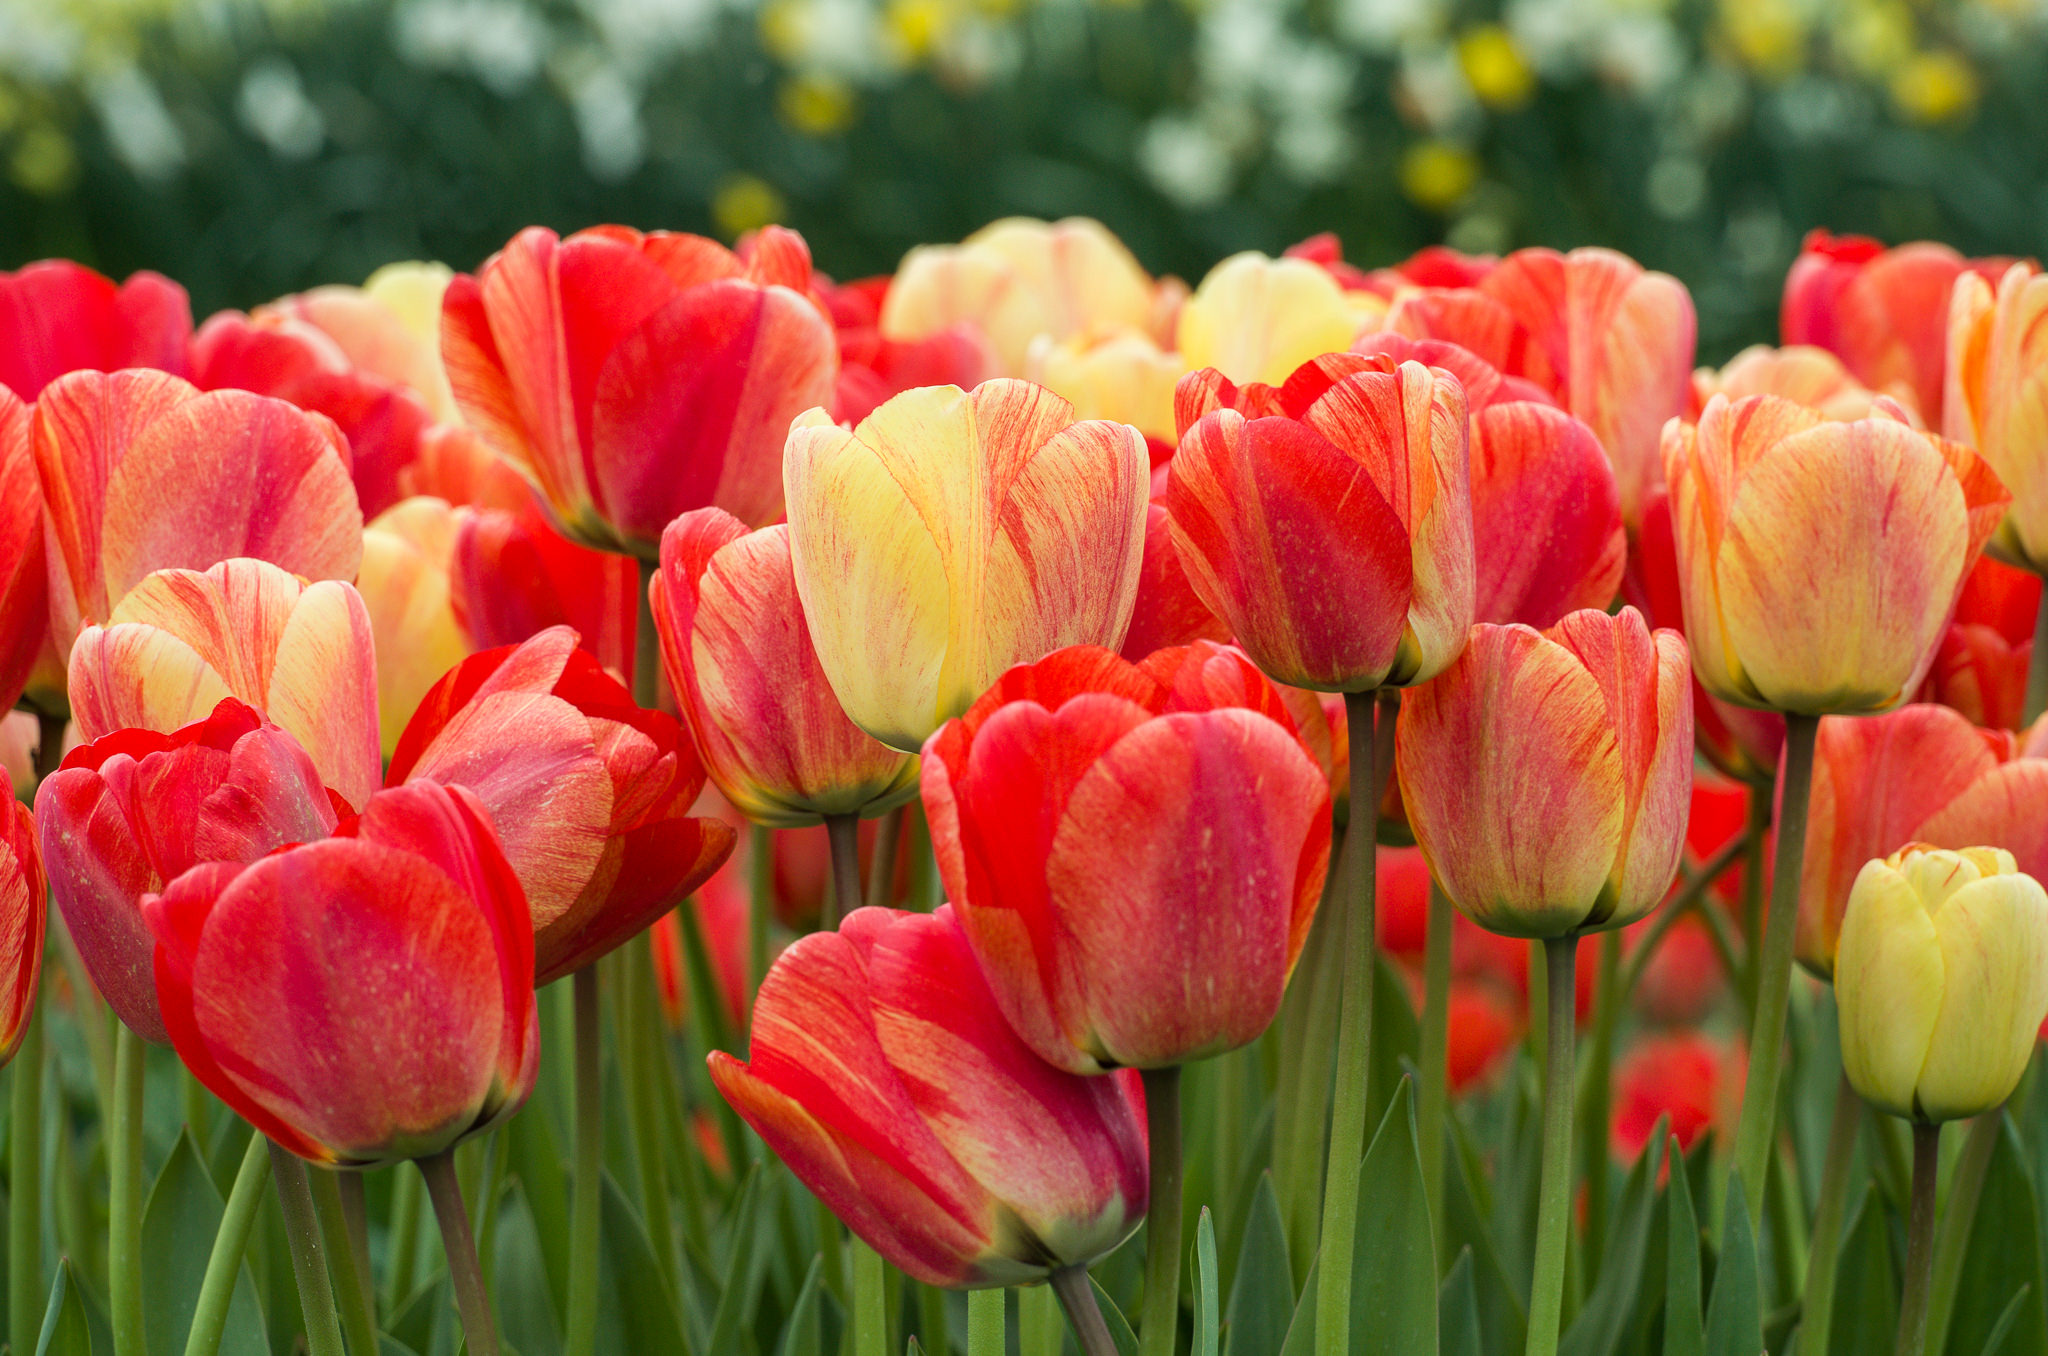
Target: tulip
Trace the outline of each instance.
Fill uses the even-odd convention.
[[[204,718],[167,733],[124,728],[72,750],[36,792],[37,824],[51,891],[95,985],[124,1024],[148,1041],[168,1042],[151,968],[152,942],[141,912],[142,900],[202,861],[253,861],[286,844],[326,838],[337,825],[339,807],[304,750],[286,732],[230,697]]]
[[[453,421],[458,415],[439,354],[439,324],[443,295],[454,274],[445,264],[401,261],[380,267],[361,286],[325,285],[257,307],[251,318],[259,322],[282,317],[314,327],[338,345],[351,367],[406,388],[422,400],[436,421]]]
[[[1398,265],[1373,271],[1366,275],[1366,285],[1393,299],[1409,289],[1460,289],[1477,287],[1499,264],[1498,256],[1488,254],[1469,254],[1444,246],[1424,246]],[[1303,247],[1298,246],[1288,250],[1291,255]]]
[[[1187,367],[1178,354],[1166,351],[1143,332],[1128,330],[1104,337],[1078,336],[1056,344],[1043,335],[1028,354],[1027,375],[1074,404],[1079,419],[1106,419],[1135,426],[1147,438],[1148,444],[1170,456],[1175,438],[1174,389]],[[1155,463],[1165,459],[1155,450]]]
[[[1277,392],[1259,385],[1240,391],[1212,370],[1184,378],[1179,396],[1183,440],[1170,466],[1166,497],[1177,549],[1196,593],[1225,622],[1253,660],[1277,681],[1318,690],[1357,692],[1424,681],[1448,665],[1462,646],[1474,603],[1473,529],[1467,479],[1467,408],[1461,385],[1447,373],[1411,362],[1338,353],[1305,365]]]
[[[482,507],[457,513],[450,562],[451,603],[464,631],[477,649],[518,644],[554,626],[569,625],[603,667],[630,680],[633,675],[637,624],[639,577],[635,564],[628,559],[580,546],[559,534],[523,489],[518,508]]]
[[[1668,1117],[1668,1133],[1677,1138],[1680,1149],[1689,1151],[1703,1132],[1719,1127],[1724,1131],[1733,1124],[1735,1104],[1741,1090],[1746,1062],[1740,1048],[1694,1032],[1678,1032],[1641,1038],[1620,1060],[1615,1073],[1616,1098],[1609,1133],[1611,1152],[1622,1162],[1634,1162],[1642,1153],[1659,1121]]]
[[[2030,263],[2014,263],[1993,286],[1976,273],[1965,273],[1957,280],[1949,316],[1943,431],[1948,437],[1972,444],[2014,496],[2012,504],[1990,546],[1996,554],[2037,574],[2048,573],[2048,275]]]
[[[880,332],[888,341],[919,341],[966,321],[988,336],[1001,375],[1024,376],[1032,342],[1045,335],[1057,343],[1076,335],[1145,328],[1154,304],[1153,282],[1126,247],[1099,222],[1073,217],[1053,224],[1026,218],[1010,218],[991,223],[956,246],[919,246],[906,254],[880,308]]]
[[[1253,251],[1230,256],[1213,268],[1181,309],[1175,344],[1185,365],[1194,371],[1213,367],[1233,382],[1278,384],[1321,354],[1345,350],[1362,327],[1336,280],[1320,266],[1301,259],[1272,259]]]
[[[877,815],[915,795],[917,760],[877,742],[846,718],[818,660],[792,572],[789,527],[779,525],[752,532],[730,515],[711,507],[680,516],[663,535],[661,569],[652,582],[652,608],[668,678],[709,776],[725,798],[755,822],[784,827],[818,822],[828,816]]]
[[[266,561],[235,558],[204,571],[164,570],[149,575],[123,597],[104,625],[87,626],[70,653],[69,684],[75,718],[86,740],[131,727],[168,733],[201,718],[228,695],[257,707],[306,748],[323,781],[356,807],[378,786],[381,772],[373,630],[363,600],[351,585],[330,580],[310,585]]]
[[[1905,700],[1924,676],[1968,572],[2011,499],[1982,461],[1966,447],[1915,431],[1892,409],[1852,423],[1834,422],[1778,396],[1755,396],[1734,403],[1718,396],[1708,402],[1697,426],[1674,423],[1667,428],[1664,451],[1686,627],[1697,675],[1709,693],[1732,703],[1807,715],[1879,712]]]
[[[33,1012],[45,936],[48,888],[37,843],[36,822],[28,807],[13,799],[0,804],[0,1065],[9,1061],[20,1047]]]
[[[1938,849],[1915,843],[1864,866],[1857,876],[1843,921],[1835,975],[1844,1070],[1860,1096],[1892,1114],[1929,1124],[1975,1116],[1998,1106],[2010,1095],[2033,1053],[2035,1033],[2048,1013],[2048,893],[2001,848]]]
[[[1451,1093],[1463,1093],[1483,1085],[1507,1060],[1521,1038],[1522,1017],[1504,993],[1493,985],[1453,978],[1447,996],[1446,1082]]]
[[[805,1185],[887,1260],[920,1282],[957,1289],[1026,1284],[1074,1272],[1114,1249],[1134,1230],[1148,1203],[1144,1105],[1132,1074],[1085,1078],[1046,1065],[1007,1025],[950,908],[929,916],[868,907],[849,915],[838,932],[814,934],[796,942],[772,968],[756,1002],[749,1064],[715,1051],[709,1063],[715,1085]]]
[[[672,717],[637,707],[624,687],[601,670],[567,627],[554,627],[525,643],[475,654],[451,671],[428,693],[400,740],[387,772],[388,786],[425,781],[466,787],[487,810],[532,912],[535,983],[542,985],[585,966],[635,936],[707,878],[730,853],[736,836],[725,824],[687,814],[703,785],[704,772]]]
[[[40,749],[42,733],[38,717],[31,711],[16,709],[0,714],[0,765],[15,797],[24,801],[31,800],[38,780],[35,762]]]
[[[953,384],[967,389],[998,374],[998,361],[988,339],[974,321],[963,320],[911,341],[883,338],[879,321],[893,280],[886,276],[863,279],[835,286],[814,274],[813,291],[823,300],[836,328],[840,363],[838,380],[830,409],[836,422],[856,424],[889,397],[919,386]]]
[[[544,516],[529,486],[514,466],[491,449],[475,431],[462,424],[431,425],[421,436],[416,459],[399,476],[400,488],[407,497],[428,496],[440,498],[453,505],[521,511],[531,507],[536,516]]]
[[[528,227],[472,275],[456,275],[443,297],[441,350],[456,402],[467,421],[531,480],[565,534],[584,545],[653,560],[666,522],[686,510],[714,503],[753,525],[773,520],[782,509],[779,453],[792,416],[832,397],[837,347],[827,318],[809,297],[809,253],[795,234],[774,229],[748,263],[703,237],[605,226],[559,238],[546,228]]]
[[[2040,576],[2003,564],[1987,553],[1973,566],[1916,700],[1953,706],[1975,725],[2018,730],[2026,724],[2025,698],[2042,583]]]
[[[350,477],[348,444],[330,420],[279,401],[233,390],[204,393],[164,372],[135,370],[112,373],[79,371],[53,381],[37,402],[32,425],[33,453],[44,501],[52,631],[60,653],[68,655],[82,626],[107,622],[120,599],[153,571],[169,568],[204,570],[234,556],[259,558],[309,580],[351,580],[360,564],[362,515]]]
[[[0,276],[0,383],[25,401],[37,401],[46,386],[67,373],[82,369],[155,368],[182,374],[186,369],[186,344],[193,327],[185,289],[159,274],[141,270],[119,285],[92,270],[67,260],[44,260]]]
[[[1156,500],[1148,505],[1141,568],[1131,622],[1120,651],[1123,657],[1136,663],[1157,650],[1190,644],[1198,640],[1226,642],[1230,639],[1228,629],[1193,590],[1172,539],[1172,518],[1165,506]]]
[[[1777,395],[1805,406],[1832,420],[1851,421],[1869,417],[1880,394],[1858,382],[1833,352],[1809,345],[1789,345],[1783,348],[1755,345],[1743,350],[1719,370],[1700,368],[1693,373],[1690,418],[1695,419],[1716,393],[1734,401],[1753,395]],[[1888,393],[1909,413],[1915,408],[1909,393],[1902,390]]]
[[[792,567],[819,661],[850,720],[885,745],[913,752],[938,725],[961,713],[1007,668],[1071,644],[1118,646],[1130,623],[1142,560],[1147,457],[1137,429],[1101,421],[1074,421],[1069,403],[1029,383],[999,378],[974,389],[924,388],[892,398],[849,433],[813,409],[792,426],[785,460]]]
[[[155,940],[154,977],[173,1046],[195,1077],[276,1144],[318,1164],[363,1167],[435,1155],[511,1116],[534,1087],[539,1051],[533,984],[533,939],[520,889],[477,798],[462,788],[412,785],[381,791],[331,839],[293,846],[250,863],[220,862],[195,867],[143,901],[143,915]]]
[[[30,407],[0,386],[0,712],[10,709],[22,694],[48,642],[48,578],[45,564],[42,501],[31,450]]]
[[[362,564],[357,583],[373,632],[381,751],[388,758],[420,702],[441,676],[475,649],[457,613],[451,593],[450,566],[457,536],[470,511],[452,509],[445,500],[422,496],[405,499],[365,525]]]

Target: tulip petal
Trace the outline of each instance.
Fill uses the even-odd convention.
[[[1473,411],[1470,448],[1475,567],[1475,620],[1496,623],[1521,622],[1542,630],[1577,608],[1604,608],[1617,592],[1625,563],[1626,543],[1614,474],[1598,442],[1586,425],[1561,410],[1529,402],[1512,402]]]
[[[1964,886],[1943,902],[1932,915],[1943,963],[1943,1000],[1917,1086],[1921,1112],[1937,1121],[1975,1113],[2003,1102],[2015,1087],[2034,1051],[2036,1033],[2048,1011],[2048,894],[2029,876],[1992,876]]]
[[[72,649],[67,683],[74,717],[84,738],[92,740],[126,727],[167,732],[200,718],[233,693],[218,671],[185,640],[156,627],[140,623],[105,627],[91,626],[81,633]]]
[[[1945,948],[1917,892],[1901,873],[1876,859],[1861,869],[1843,924],[1835,961],[1837,974],[1883,976],[1883,982],[1839,984],[1841,1048],[1845,1070],[1862,1096],[1895,1115],[1917,1116],[1915,1094],[1937,1026],[1945,989]]]

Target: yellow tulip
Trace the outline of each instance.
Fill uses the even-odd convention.
[[[1216,264],[1181,309],[1177,339],[1179,352],[1191,371],[1213,366],[1235,383],[1262,382],[1278,387],[1300,365],[1322,354],[1346,350],[1358,332],[1353,310],[1337,280],[1319,264],[1296,258],[1273,259],[1256,252],[1243,252]]]
[[[1954,851],[1914,844],[1864,866],[1852,890],[1841,929],[1835,972],[1843,1065],[1850,1082],[1867,1101],[1896,1115],[1929,1123],[1971,1117],[1996,1107],[2010,1095],[2032,1054],[2038,1028],[2048,1012],[2048,893],[2002,849],[1978,847]]]
[[[365,526],[361,572],[355,584],[368,612],[375,641],[380,737],[383,754],[389,759],[418,705],[442,675],[470,654],[474,648],[456,613],[451,589],[450,565],[462,517],[472,511],[426,495],[402,500]]]
[[[1188,368],[1177,353],[1162,350],[1152,339],[1140,331],[1123,331],[1093,343],[1085,335],[1054,343],[1048,335],[1033,344],[1027,362],[1030,378],[1074,403],[1079,418],[1107,419],[1132,425],[1149,438],[1158,439],[1170,448],[1177,438],[1174,411],[1174,387]]]
[[[1942,409],[1946,436],[1972,444],[2013,494],[2013,503],[1989,545],[1993,553],[2038,574],[2048,572],[2048,275],[2029,263],[2015,263],[2004,273],[1995,290],[1979,275],[1968,271],[1958,277],[1951,298],[1946,383]]]

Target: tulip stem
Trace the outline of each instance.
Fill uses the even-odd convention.
[[[999,1287],[967,1291],[968,1319],[967,1356],[1006,1356],[1006,1323],[1005,1290]]]
[[[1946,1202],[1935,1247],[1928,1321],[1928,1346],[1937,1352],[1943,1350],[1965,1259],[1991,1158],[2004,1132],[2005,1111],[2002,1105],[1973,1119],[1962,1149],[1952,1166]]]
[[[1741,841],[1745,855],[1741,889],[1741,918],[1744,952],[1740,981],[1744,1010],[1753,1019],[1756,1011],[1762,960],[1763,905],[1765,873],[1765,847],[1771,824],[1773,805],[1769,788],[1753,785],[1749,789],[1747,826]]]
[[[575,1110],[573,1128],[574,1167],[564,1351],[569,1356],[594,1356],[597,1320],[600,1211],[603,1163],[601,1011],[597,968],[588,964],[573,974]]]
[[[1438,1246],[1438,1271],[1443,1272],[1449,1235],[1443,1221],[1444,1140],[1448,1090],[1448,1009],[1453,933],[1453,905],[1433,878],[1429,890],[1424,970],[1424,997],[1418,1053],[1420,1068],[1417,1126],[1425,1196]]]
[[[1782,762],[1783,774],[1780,816],[1769,903],[1757,971],[1758,985],[1741,1114],[1736,1140],[1736,1168],[1740,1172],[1750,1219],[1763,1221],[1769,1162],[1776,1125],[1781,1068],[1818,717],[1788,712]]]
[[[1815,1215],[1799,1329],[1799,1356],[1826,1356],[1829,1351],[1836,1273],[1852,1163],[1862,1123],[1863,1104],[1844,1073],[1838,1083]]]
[[[1572,1171],[1571,1148],[1573,1116],[1576,936],[1545,939],[1546,1041],[1543,1135],[1536,1243],[1526,1347],[1527,1356],[1554,1356],[1558,1347],[1569,1230]]]
[[[61,764],[66,723],[63,719],[44,714],[39,711],[37,715],[38,723],[38,743],[34,766],[34,772],[38,783],[53,773]],[[39,1297],[35,1309],[40,1314],[43,1300]],[[16,1349],[33,1352],[35,1346],[32,1342],[29,1347]]]
[[[388,1229],[390,1254],[384,1286],[386,1309],[394,1312],[412,1295],[423,1184],[413,1175],[400,1173],[394,1180]]]
[[[774,862],[773,858],[774,830],[762,824],[751,824],[749,828],[748,851],[749,906],[748,967],[748,986],[745,1007],[745,1019],[750,1033],[754,998],[765,978],[769,963],[770,927],[773,913]]]
[[[1085,1268],[1076,1266],[1052,1272],[1049,1283],[1067,1317],[1083,1356],[1116,1356],[1117,1348],[1109,1330]]]
[[[1913,1123],[1914,1154],[1906,1258],[1896,1348],[1897,1356],[1923,1356],[1926,1347],[1934,1256],[1940,1124]]]
[[[891,902],[899,847],[907,806],[900,806],[881,817],[878,824],[864,902],[868,907],[885,907]]]
[[[267,1141],[261,1134],[252,1134],[229,1196],[207,1264],[183,1356],[215,1356],[221,1344],[237,1280],[240,1275],[249,1237],[270,1176],[264,1171],[268,1164]]]
[[[376,1352],[377,1345],[374,1303],[366,1276],[358,1268],[358,1259],[348,1231],[338,1172],[316,1166],[308,1170],[308,1181],[348,1344],[353,1352]]]
[[[322,1252],[319,1231],[305,1162],[271,1141],[268,1148],[304,1317],[308,1356],[346,1356],[327,1268]]]
[[[1581,1097],[1582,1151],[1586,1198],[1581,1281],[1588,1291],[1596,1282],[1605,1247],[1608,1215],[1609,1155],[1607,1129],[1612,1101],[1611,1077],[1613,1048],[1621,1007],[1620,977],[1622,938],[1618,929],[1602,934],[1593,1006],[1592,1038]]]
[[[1142,1071],[1147,1115],[1150,1182],[1146,1223],[1146,1258],[1140,1348],[1141,1356],[1174,1356],[1178,1331],[1183,1179],[1181,1123],[1180,1070],[1177,1065]]]
[[[144,1053],[141,1039],[123,1023],[116,1030],[113,1098],[106,1129],[111,1181],[109,1201],[109,1306],[115,1356],[147,1356],[141,1281],[141,1237],[143,1180],[142,1121],[144,1094]]]
[[[850,814],[825,816],[830,849],[831,885],[823,900],[820,927],[824,931],[834,931],[846,916],[862,905],[862,890],[858,860],[858,817]]]
[[[852,1356],[888,1356],[888,1331],[884,1261],[873,1248],[856,1235],[852,1245],[853,1297]]]
[[[2042,643],[2030,651],[2023,717],[2023,728],[2030,727],[2048,708],[2048,647],[2048,618],[2048,587],[2044,587],[2038,607],[2034,634]]]
[[[661,689],[661,656],[659,636],[652,617],[651,584],[659,569],[659,559],[637,558],[638,584],[632,687],[635,705],[651,710],[658,708]]]
[[[10,1108],[9,1178],[8,1291],[12,1351],[32,1354],[38,1345],[44,1302],[42,1259],[42,1090],[44,1059],[44,1039],[40,1008],[32,1005],[22,1043],[14,1058]]]
[[[1374,837],[1384,781],[1375,734],[1375,694],[1369,692],[1345,693],[1349,755],[1350,835],[1355,839],[1344,859],[1349,878],[1340,988],[1339,1031],[1323,1209],[1316,1312],[1316,1356],[1350,1356],[1350,1313],[1359,1183],[1363,1155],[1371,1054],[1374,968],[1376,859]],[[1396,695],[1385,704],[1387,752],[1391,753]]]
[[[417,1161],[435,1212],[470,1356],[497,1356],[498,1343],[492,1311],[454,1164],[453,1148]]]

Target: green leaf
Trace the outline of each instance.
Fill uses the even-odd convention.
[[[822,1255],[814,1255],[796,1299],[785,1319],[778,1356],[823,1356],[818,1296],[821,1285]]]
[[[73,1278],[70,1260],[60,1259],[37,1345],[35,1356],[93,1356],[94,1346],[81,1294]]]
[[[1705,1344],[1701,1306],[1700,1232],[1684,1156],[1673,1136],[1670,1155],[1671,1173],[1666,1193],[1668,1230],[1664,1316],[1663,1356],[1704,1356]]]
[[[1614,1356],[1628,1330],[1629,1320],[1646,1293],[1642,1281],[1657,1202],[1656,1178],[1662,1165],[1664,1138],[1662,1120],[1628,1175],[1613,1220],[1597,1284],[1559,1344],[1560,1356]]]
[[[1937,1347],[1938,1334],[1929,1334],[1929,1349],[1966,1354],[1983,1349],[2019,1287],[2031,1286],[2003,1343],[2004,1356],[2048,1356],[2048,1313],[2039,1283],[2043,1266],[2035,1186],[2026,1162],[2027,1154],[2010,1117],[2006,1117],[1987,1169],[1957,1288],[1945,1346]]]
[[[1315,1318],[1320,1256],[1310,1266],[1305,1276],[1302,1290],[1294,1311],[1280,1356],[1312,1356],[1315,1348]]]
[[[1899,1300],[1891,1245],[1891,1228],[1882,1194],[1865,1182],[1850,1214],[1837,1264],[1837,1280],[1831,1320],[1829,1356],[1862,1356],[1866,1353],[1889,1351],[1895,1341]]]
[[[606,1174],[601,1209],[602,1243],[597,1350],[611,1352],[693,1352],[685,1338],[674,1300],[657,1265],[647,1235],[639,1217],[614,1179]]]
[[[763,1196],[761,1164],[757,1163],[750,1168],[742,1185],[733,1217],[731,1246],[717,1307],[714,1316],[708,1350],[714,1352],[734,1351],[741,1323],[750,1316],[759,1209]]]
[[[1476,1150],[1471,1145],[1457,1116],[1446,1117],[1451,1144],[1447,1146],[1445,1180],[1446,1250],[1454,1254],[1469,1249],[1474,1257],[1474,1281],[1480,1327],[1487,1352],[1518,1352],[1524,1348],[1527,1321],[1524,1297],[1504,1268],[1483,1202],[1488,1184]],[[1529,1277],[1523,1276],[1519,1282],[1525,1288]]]
[[[1218,1356],[1220,1345],[1220,1307],[1214,1224],[1211,1212],[1205,1205],[1199,1215],[1193,1266],[1195,1327],[1192,1356]]]
[[[1291,1267],[1285,1229],[1271,1172],[1262,1175],[1249,1213],[1227,1310],[1226,1356],[1269,1356],[1283,1347],[1294,1306]]]
[[[1091,1275],[1090,1280],[1110,1334],[1120,1356],[1138,1356],[1139,1348],[1138,1340],[1123,1313],[1108,1293]]]
[[[1473,1279],[1473,1255],[1469,1248],[1461,1252],[1439,1290],[1438,1302],[1440,1334],[1439,1356],[1484,1356],[1484,1348],[1478,1320],[1478,1301]]]
[[[1724,1231],[1724,1242],[1707,1311],[1705,1335],[1707,1356],[1756,1356],[1764,1350],[1759,1276],[1755,1242],[1738,1171],[1730,1174]]]
[[[545,1108],[537,1098],[503,1127],[509,1155],[508,1170],[521,1183],[537,1236],[554,1312],[560,1314],[566,1311],[570,1226],[569,1187],[567,1167]]]
[[[511,1180],[498,1208],[499,1214],[495,1229],[494,1295],[503,1341],[524,1356],[560,1356],[562,1341],[559,1315],[554,1306],[539,1231],[521,1179]]]
[[[1419,1022],[1408,998],[1406,982],[1384,955],[1379,955],[1374,980],[1372,1042],[1367,1111],[1367,1124],[1380,1123],[1403,1080],[1403,1063],[1415,1064],[1419,1058]]]
[[[188,1132],[182,1133],[154,1183],[145,1208],[142,1232],[142,1287],[148,1356],[179,1356],[183,1351],[225,1206],[195,1141]],[[219,1351],[225,1356],[268,1356],[268,1344],[253,1285],[245,1269],[239,1270]]]
[[[1998,1356],[2006,1338],[2016,1324],[2025,1302],[2033,1286],[2024,1284],[2008,1303],[1987,1340],[1980,1356]]]

